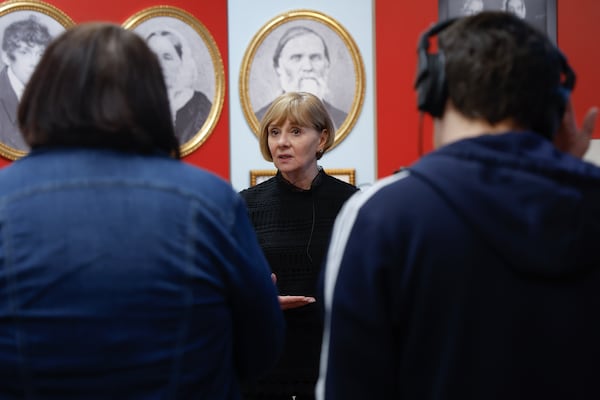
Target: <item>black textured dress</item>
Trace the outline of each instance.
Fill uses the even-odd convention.
[[[276,275],[280,295],[300,295],[317,297],[317,283],[335,218],[345,201],[357,191],[356,187],[333,177],[320,170],[309,190],[299,189],[285,180],[279,172],[272,179],[240,192],[247,204],[250,218],[256,230],[259,241],[272,270]],[[286,342],[283,354],[277,366],[255,385],[244,387],[244,399],[290,399],[294,395],[299,400],[314,398],[314,388],[318,375],[322,331],[320,298],[317,302],[298,308],[284,311],[287,327]]]

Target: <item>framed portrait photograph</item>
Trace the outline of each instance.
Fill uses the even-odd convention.
[[[215,128],[223,107],[225,88],[225,76],[222,58],[214,39],[205,26],[191,14],[180,8],[169,6],[153,6],[134,14],[123,23],[124,28],[129,29],[140,35],[157,55],[162,68],[168,92],[175,132],[180,144],[181,155],[185,156],[200,147],[207,139]]]
[[[0,4],[0,39],[1,45],[0,56],[0,154],[7,159],[15,160],[27,154],[30,150],[19,131],[17,119],[17,108],[24,89],[44,51],[52,39],[75,24],[72,19],[59,9],[47,3],[40,1],[7,1]]]
[[[253,37],[244,55],[240,70],[239,87],[243,112],[250,127],[258,136],[259,122],[274,99],[285,92],[296,91],[306,91],[314,94],[322,99],[336,127],[334,146],[340,143],[348,134],[359,116],[364,99],[365,83],[364,65],[358,48],[350,33],[332,18],[320,12],[309,10],[293,10],[277,16],[266,23]]]
[[[271,178],[277,174],[277,170],[273,169],[267,169],[263,170],[250,170],[250,186],[254,186],[267,180]],[[355,185],[355,169],[347,169],[325,169],[325,172],[329,175],[348,183]]]
[[[444,20],[449,18],[470,15],[477,13],[484,10],[498,10],[511,12],[526,20],[526,21],[548,35],[552,42],[556,44],[557,5],[555,0],[438,0],[438,8],[439,20]]]

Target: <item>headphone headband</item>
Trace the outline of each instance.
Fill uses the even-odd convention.
[[[433,23],[428,30],[421,34],[418,47],[419,49],[423,49],[427,51],[429,48],[429,37],[436,35],[458,20],[460,18],[451,18],[437,23]]]

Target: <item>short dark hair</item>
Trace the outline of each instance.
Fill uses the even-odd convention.
[[[324,54],[327,61],[329,61],[329,57],[328,50],[327,46],[323,37],[311,29],[303,26],[296,26],[288,29],[282,36],[278,42],[273,57],[273,64],[276,69],[279,65],[279,61],[282,51],[285,46],[291,39],[302,36],[311,34],[316,36],[320,39],[323,44],[324,48]]]
[[[37,45],[45,47],[49,44],[52,38],[46,26],[38,22],[36,18],[33,15],[26,19],[13,22],[6,27],[3,34],[2,45],[2,49],[10,59],[14,61],[14,51],[24,44],[30,47]]]
[[[565,94],[561,89],[561,76],[564,60],[561,54],[550,41],[546,35],[518,17],[506,12],[492,11],[485,11],[469,17],[461,18],[439,34],[439,45],[445,56],[445,70],[447,82],[448,97],[459,112],[470,118],[481,118],[492,124],[509,118],[520,128],[534,131],[550,139],[557,131],[564,112]]]
[[[164,152],[179,158],[179,145],[174,133],[166,87],[158,59],[140,36],[115,24],[107,23],[84,23],[67,30],[49,45],[27,85],[18,109],[18,121],[25,140],[31,148],[46,146],[67,146],[104,147],[140,153]]]
[[[146,38],[147,43],[152,37],[165,37],[173,46],[180,59],[182,59],[183,46],[181,41],[172,31],[164,30],[161,30],[150,33]]]

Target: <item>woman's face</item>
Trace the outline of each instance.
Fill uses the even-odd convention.
[[[169,39],[163,36],[153,35],[148,41],[148,45],[157,56],[160,62],[167,88],[171,89],[174,88],[182,67],[182,61],[175,49],[175,48]]]
[[[325,130],[319,131],[313,128],[300,126],[292,124],[286,119],[282,126],[274,124],[268,126],[268,143],[269,149],[276,167],[288,181],[293,183],[307,179],[311,181],[314,177],[317,170],[317,160],[316,155],[319,150],[323,148],[327,138],[327,134]]]

